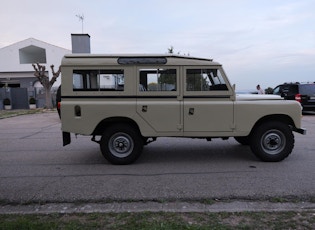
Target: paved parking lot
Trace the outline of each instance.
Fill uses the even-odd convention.
[[[252,155],[249,147],[241,146],[231,138],[227,141],[215,140],[211,142],[195,139],[163,138],[145,147],[142,155],[138,161],[132,165],[120,166],[111,165],[102,156],[97,144],[90,141],[89,137],[78,136],[77,139],[72,135],[72,144],[62,148],[60,123],[57,113],[46,113],[20,116],[0,120],[0,201],[16,203],[49,202],[88,202],[111,201],[154,201],[173,200],[228,199],[263,199],[289,197],[306,199],[315,197],[315,175],[314,171],[315,159],[315,115],[303,115],[303,124],[307,129],[307,136],[295,134],[296,143],[293,153],[284,161],[276,163],[265,163],[258,160]]]

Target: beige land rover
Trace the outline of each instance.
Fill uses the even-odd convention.
[[[294,136],[292,130],[301,134],[307,133],[301,126],[302,111],[299,102],[283,100],[280,96],[272,95],[236,95],[234,88],[230,83],[223,69],[222,65],[210,59],[173,55],[107,55],[74,54],[63,57],[62,64],[61,118],[63,137],[63,146],[71,143],[71,133],[92,136],[91,140],[99,143],[102,154],[110,162],[114,164],[128,164],[134,162],[140,155],[144,146],[160,137],[206,138],[208,140],[215,138],[227,139],[233,136],[240,144],[249,145],[253,153],[260,159],[264,161],[281,161],[291,153],[294,146]]]

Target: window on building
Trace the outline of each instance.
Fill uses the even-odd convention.
[[[28,46],[21,49],[19,49],[19,56],[20,64],[24,64],[41,63],[46,63],[46,50],[42,48],[36,46],[30,45],[32,46]]]

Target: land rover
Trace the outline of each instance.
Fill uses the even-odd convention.
[[[186,56],[170,55],[111,55],[71,54],[64,57],[62,61],[61,120],[64,146],[71,143],[71,133],[91,136],[91,140],[99,144],[102,153],[107,160],[114,164],[128,164],[134,162],[141,154],[143,146],[161,137],[203,138],[209,140],[216,138],[228,139],[233,136],[240,144],[249,145],[253,153],[261,160],[274,162],[283,160],[290,154],[294,146],[294,138],[293,131],[303,134],[307,132],[301,127],[301,107],[298,102],[285,100],[276,95],[235,95],[235,86],[231,85],[221,65],[211,59]]]

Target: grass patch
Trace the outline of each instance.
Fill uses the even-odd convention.
[[[102,213],[80,214],[67,214],[31,215],[0,215],[0,230],[4,229],[8,230],[13,229],[87,229],[151,229],[187,229],[191,230],[198,229],[315,229],[315,213],[310,211],[308,212],[252,212],[230,213],[223,212],[221,213],[180,213],[162,212],[154,213],[150,212],[132,213]]]
[[[20,110],[0,110],[0,119],[3,119],[17,116],[31,114],[40,113],[48,111],[47,109],[43,109],[39,108],[39,109]],[[50,110],[53,111],[55,110]]]

